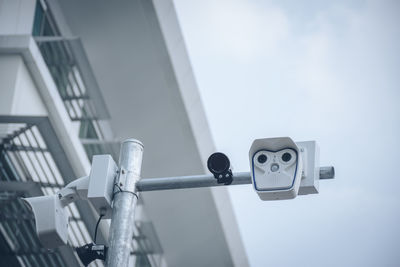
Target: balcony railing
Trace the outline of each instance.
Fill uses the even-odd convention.
[[[47,251],[42,249],[33,230],[33,217],[23,216],[30,230],[21,234],[18,229],[21,224],[18,220],[9,223],[18,210],[28,213],[16,197],[21,195],[18,190],[32,184],[36,190],[32,193],[23,191],[23,196],[54,193],[63,186],[65,177],[72,178],[70,174],[66,175],[61,164],[56,164],[54,158],[58,156],[50,151],[35,124],[30,122],[24,123],[10,122],[7,118],[6,122],[0,120],[0,132],[3,125],[7,135],[0,139],[1,164],[0,169],[0,183],[13,181],[22,186],[18,186],[9,191],[3,191],[0,196],[0,201],[4,200],[12,206],[1,205],[7,209],[0,219],[0,251],[9,251],[10,255],[15,255],[22,266],[73,266],[63,260],[68,257],[60,255],[66,251]],[[80,39],[75,37],[66,38],[62,36],[49,9],[44,8],[38,0],[32,34],[52,77],[65,108],[71,120],[79,126],[78,134],[89,159],[96,154],[111,154],[117,159],[119,148],[119,142],[108,141],[104,133],[103,122],[109,118],[104,100],[101,95],[100,90],[87,58],[85,51]],[[150,222],[138,222],[132,242],[131,262],[138,266],[157,266],[161,264],[162,250],[154,230]],[[72,206],[70,210],[71,220],[70,246],[79,246],[91,241],[92,227],[79,207]],[[92,266],[104,266],[101,262],[96,261]],[[4,230],[3,224],[15,224]],[[9,209],[14,206],[14,210]]]
[[[71,263],[64,260],[72,255],[63,255],[59,249],[48,251],[42,247],[36,235],[33,215],[20,198],[24,197],[54,194],[65,185],[57,164],[46,145],[46,143],[37,127],[33,124],[27,123],[0,123],[0,182],[2,186],[0,212],[0,231],[3,238],[3,246],[10,257],[14,255],[21,266],[67,266]],[[70,216],[69,238],[68,242],[72,246],[78,246],[91,241],[90,235],[81,217],[75,204],[66,208]],[[96,264],[95,266],[103,266]]]
[[[91,161],[93,155],[98,154],[104,154],[108,153],[117,156],[119,147],[119,142],[105,142],[106,138],[103,132],[100,121],[108,119],[109,115],[96,80],[92,71],[82,44],[79,38],[67,38],[61,37],[50,11],[47,8],[46,11],[38,1],[36,10],[34,24],[32,33],[35,39],[60,95],[70,119],[79,125],[79,138],[86,140],[90,139],[94,142],[82,143],[85,149],[88,157]]]
[[[71,168],[66,161],[66,156],[61,153],[60,144],[55,139],[55,134],[47,117],[9,116],[0,116],[0,264],[5,257],[8,263],[15,259],[22,266],[78,266],[78,261],[75,257],[72,250],[61,249],[47,250],[42,247],[35,233],[34,219],[32,213],[22,201],[20,197],[27,197],[54,194],[73,179]],[[160,266],[162,251],[151,222],[138,221],[136,225],[132,239],[132,261],[137,266]],[[69,228],[69,245],[73,248],[92,242],[92,235],[94,231],[94,222],[90,222],[88,214],[89,206],[82,203],[72,203],[66,207],[70,217]],[[104,266],[101,261],[96,261],[89,266]],[[52,144],[51,148],[48,144]]]

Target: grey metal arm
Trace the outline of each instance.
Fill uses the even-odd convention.
[[[166,190],[175,189],[194,188],[203,187],[224,186],[224,184],[219,184],[212,174],[207,175],[202,175],[186,176],[172,177],[156,178],[142,179],[138,182],[136,186],[139,191],[147,191]],[[250,172],[239,172],[233,174],[233,181],[231,185],[251,184],[251,177]],[[329,166],[327,167],[320,167],[320,179],[334,179],[334,167]]]

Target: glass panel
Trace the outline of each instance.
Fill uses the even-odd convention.
[[[40,1],[37,1],[36,6],[34,20],[32,34],[34,36],[38,36],[42,35],[42,29],[44,17],[44,11],[41,4],[40,5]]]

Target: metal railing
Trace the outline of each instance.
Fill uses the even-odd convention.
[[[46,146],[46,141],[42,135],[41,130],[33,123],[7,123],[4,118],[0,116],[0,264],[2,256],[8,264],[13,257],[22,266],[71,266],[72,249],[67,256],[65,251],[43,249],[35,233],[34,218],[31,212],[20,198],[24,197],[55,194],[59,190],[68,182],[63,179],[62,171],[58,167],[61,160],[54,157],[50,148]],[[132,239],[132,261],[137,266],[159,266],[162,250],[154,230],[150,222],[137,222]],[[70,217],[69,237],[68,242],[70,247],[77,247],[92,242],[91,235],[76,205],[72,203],[66,207]],[[96,261],[89,266],[103,266],[102,261]],[[14,120],[9,116],[7,120]],[[70,262],[65,262],[68,257]],[[48,129],[48,125],[42,127]]]
[[[81,40],[76,37],[63,37],[59,30],[50,10],[42,6],[42,1],[37,1],[37,4],[32,33],[44,60],[47,66],[70,118],[73,122],[79,125],[79,137],[90,161],[93,155],[100,154],[110,154],[117,159],[119,152],[120,142],[107,141],[102,126],[102,121],[109,118],[105,103],[83,47]],[[27,142],[26,138],[21,142],[9,137],[0,140],[5,144],[1,147],[2,155],[21,154],[27,154],[24,156],[14,157],[12,163],[15,169],[20,170],[25,174],[13,177],[24,177],[17,182],[33,182],[38,185],[43,194],[54,194],[64,183],[63,177],[59,172],[51,173],[55,164],[51,163],[51,154],[45,146]],[[133,250],[131,262],[138,266],[158,266],[161,260],[162,250],[154,230],[149,222],[145,223],[139,222],[136,226],[132,246]],[[76,233],[70,233],[70,246],[79,246],[92,241],[89,232],[76,206],[73,205],[70,212],[72,219],[70,224]],[[17,258],[24,255],[33,262],[37,261],[35,255],[47,254],[52,253],[57,256],[57,251],[46,252],[39,247],[31,251],[19,250],[12,250]],[[31,130],[37,137],[38,132],[35,125],[26,124],[13,131],[17,139],[22,137],[17,134],[32,136]],[[48,259],[47,263],[51,266],[64,266],[59,264],[53,264],[55,259]],[[31,231],[31,234],[23,237],[29,239],[36,238],[35,231]],[[25,266],[46,266],[46,265],[30,263]],[[96,262],[94,266],[103,266],[103,262]],[[9,212],[5,219],[11,218],[13,213]],[[10,124],[6,126],[14,128],[15,124]],[[1,172],[3,167],[8,168],[3,164],[0,168]],[[45,163],[47,158],[50,163]],[[48,165],[44,168],[41,164]],[[60,256],[58,260],[64,260]],[[150,241],[149,236],[153,236]],[[32,223],[32,217],[29,222]]]
[[[90,161],[93,155],[110,153],[114,156],[118,156],[119,143],[111,144],[108,142],[102,142],[106,139],[99,121],[110,118],[96,80],[92,71],[82,44],[79,38],[75,37],[63,38],[60,33],[50,11],[43,8],[38,0],[32,34],[36,41],[40,51],[54,81],[67,112],[71,120],[79,124],[79,137],[83,139],[89,139],[98,141],[90,144],[83,144],[83,145]]]
[[[53,194],[64,186],[64,181],[56,164],[36,126],[31,124],[17,124],[20,128],[15,128],[13,124],[1,124],[0,141],[0,164],[1,200],[0,211],[2,215],[0,219],[0,231],[4,241],[4,246],[8,247],[8,251],[3,249],[0,253],[10,256],[14,254],[21,266],[69,266],[58,249],[50,251],[42,248],[35,233],[34,219],[30,210],[19,197]],[[71,217],[71,226],[69,230],[69,243],[73,246],[77,246],[84,242],[91,240],[88,231],[81,218],[76,206],[72,206],[67,209]],[[29,186],[33,181],[37,187]]]

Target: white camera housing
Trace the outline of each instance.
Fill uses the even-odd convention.
[[[112,209],[111,205],[113,193],[114,182],[118,168],[110,155],[97,155],[93,157],[92,168],[89,176],[79,178],[70,183],[59,191],[56,195],[33,197],[24,199],[31,209],[35,218],[36,230],[39,239],[43,246],[47,248],[54,248],[66,244],[68,237],[68,214],[66,210],[66,206],[79,199],[88,200],[93,206],[99,215],[103,215],[106,219],[111,218]]]
[[[55,195],[48,196],[44,196],[28,198],[24,199],[29,205],[34,215],[35,219],[36,230],[39,239],[43,246],[47,248],[54,248],[63,245],[67,243],[68,235],[68,214],[61,200]]]
[[[249,155],[252,183],[254,188],[261,200],[271,200],[290,199],[294,198],[298,195],[303,169],[302,157],[300,153],[300,149],[292,139],[288,137],[280,137],[278,138],[272,138],[256,139],[250,148]]]

